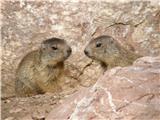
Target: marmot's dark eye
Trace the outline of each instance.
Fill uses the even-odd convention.
[[[115,41],[111,41],[111,44],[115,43],[113,42]]]
[[[53,51],[54,50],[57,50],[58,48],[54,46],[52,46]]]
[[[96,47],[101,47],[102,43],[96,43]]]

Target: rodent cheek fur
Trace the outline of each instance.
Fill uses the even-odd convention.
[[[41,58],[43,62],[48,63],[52,63],[52,61],[56,61],[57,57],[57,53],[52,51],[53,52],[49,51],[44,51],[42,54]],[[54,62],[53,64],[55,64]],[[59,54],[59,53],[58,52],[58,54]]]

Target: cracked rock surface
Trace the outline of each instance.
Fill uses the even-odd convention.
[[[104,71],[98,62],[93,61],[85,56],[83,52],[85,47],[91,39],[100,35],[110,35],[116,39],[120,44],[129,50],[144,56],[160,56],[160,4],[159,0],[154,0],[137,2],[130,0],[132,2],[117,2],[117,0],[88,1],[80,0],[49,0],[40,1],[18,0],[7,1],[3,0],[1,6],[2,24],[2,48],[3,52],[2,59],[2,72],[1,76],[2,80],[2,119],[11,120],[29,120],[49,118],[53,118],[53,114],[57,118],[61,117],[59,113],[63,110],[63,115],[65,119],[86,118],[96,119],[105,117],[119,119],[136,119],[142,116],[140,119],[154,118],[159,118],[157,111],[159,112],[159,103],[158,99],[159,95],[159,81],[158,77],[159,71],[159,58],[150,57],[146,57],[135,62],[134,66],[123,68],[116,68],[107,72],[103,77]],[[52,37],[58,37],[66,40],[71,47],[73,52],[69,59],[65,62],[64,79],[59,80],[60,92],[61,95],[60,99],[52,96],[59,96],[59,95],[52,95],[45,94],[27,98],[26,99],[13,97],[15,93],[14,92],[15,71],[19,63],[24,56],[31,51],[37,49],[42,41]],[[76,91],[78,91],[68,99],[64,97]],[[83,99],[81,98],[85,96],[86,93],[88,95]],[[62,103],[62,107],[57,107]],[[98,85],[102,87],[98,89]],[[102,88],[107,88],[104,91]],[[64,106],[63,101],[66,102]],[[83,110],[86,111],[84,115]],[[49,112],[53,109],[53,112]]]
[[[78,88],[78,86],[90,86],[94,84],[99,77],[103,72],[99,64],[93,62],[88,58],[84,55],[83,51],[86,45],[93,38],[97,36],[106,34],[111,36],[115,38],[119,43],[128,49],[143,56],[148,55],[157,56],[155,55],[160,55],[160,7],[158,1],[153,3],[148,1],[149,2],[128,2],[122,3],[116,2],[116,3],[101,1],[82,1],[80,0],[75,2],[71,1],[63,1],[59,0],[53,1],[22,1],[13,0],[11,1],[2,1],[2,47],[3,51],[2,62],[2,96],[5,97],[14,95],[14,89],[15,71],[21,59],[29,52],[33,50],[38,48],[41,42],[46,39],[52,37],[57,37],[65,39],[69,44],[72,47],[73,53],[65,63],[66,65],[66,73],[68,76],[62,81],[60,81],[60,86],[62,87],[62,91],[69,91],[74,88]]]
[[[56,119],[84,120],[114,120],[116,119],[121,120],[159,120],[160,118],[160,61],[160,57],[143,57],[134,62],[133,66],[126,67],[122,68],[123,67],[117,67],[110,70],[105,73],[96,83],[92,88],[84,89],[76,93],[62,103],[58,108],[54,108],[47,118],[47,120]]]

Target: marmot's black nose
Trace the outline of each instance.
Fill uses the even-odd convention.
[[[72,50],[70,47],[67,51],[68,54],[71,54]]]
[[[87,50],[84,50],[84,52],[87,56],[89,54]]]

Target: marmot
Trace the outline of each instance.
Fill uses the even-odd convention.
[[[64,63],[63,63],[70,55],[72,51],[70,45],[69,47],[65,41],[65,40],[57,38],[53,38],[46,40],[41,43],[41,47],[40,48],[36,50],[31,52],[24,57],[20,63],[17,70],[16,75],[15,89],[17,97],[18,96],[22,96],[20,97],[26,96],[30,96],[47,92],[55,92],[56,86],[56,82],[61,75],[61,74],[63,71]]]
[[[128,50],[123,47],[115,40],[110,36],[104,35],[102,36],[100,36],[90,41],[88,45],[86,47],[84,51],[84,52],[88,57],[96,60],[101,62],[103,66],[104,65],[107,66],[107,69],[114,68],[112,67],[119,66],[126,66],[132,64],[134,60],[135,60],[141,56],[134,53]]]

